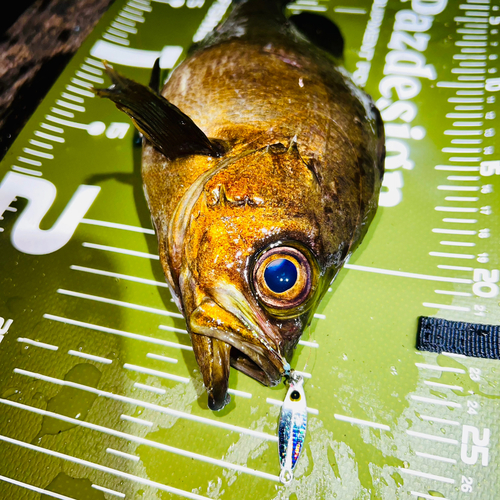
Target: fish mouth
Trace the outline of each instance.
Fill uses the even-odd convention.
[[[201,370],[208,395],[208,404],[211,410],[220,410],[231,400],[227,393],[230,365],[267,386],[273,386],[279,384],[283,375],[290,369],[282,354],[282,341],[277,332],[258,315],[246,300],[236,300],[233,293],[224,293],[216,293],[217,301],[206,296],[197,308],[191,313],[189,324],[194,353]]]

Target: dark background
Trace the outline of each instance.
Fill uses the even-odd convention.
[[[17,135],[73,55],[109,6],[114,0],[16,0],[9,3],[9,10],[5,9],[0,19],[0,160],[4,156]]]

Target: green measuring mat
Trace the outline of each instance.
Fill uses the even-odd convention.
[[[201,40],[230,9],[230,0],[117,0],[71,61],[0,164],[0,498],[85,500],[190,498],[199,499],[492,499],[500,488],[500,360],[416,350],[419,316],[499,326],[500,246],[500,147],[499,0],[373,0],[344,1],[298,0],[289,6],[290,12],[317,11],[335,20],[345,37],[345,64],[356,82],[374,97],[385,121],[388,157],[379,211],[362,245],[338,276],[302,338],[290,364],[304,376],[310,422],[304,449],[290,486],[279,483],[277,426],[286,386],[268,388],[232,369],[229,384],[232,401],[222,412],[211,412],[185,327],[166,286],[140,178],[140,148],[134,145],[132,123],[110,103],[96,98],[88,88],[108,85],[101,61],[106,60],[128,77],[147,84],[156,57],[165,71],[177,65],[193,41]]]

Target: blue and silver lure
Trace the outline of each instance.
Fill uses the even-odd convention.
[[[279,423],[279,453],[281,470],[280,477],[280,481],[284,484],[289,484],[293,478],[293,472],[297,464],[303,445],[305,439],[307,424],[307,408],[305,394],[303,387],[303,378],[292,371],[290,378],[290,386],[282,406]]]

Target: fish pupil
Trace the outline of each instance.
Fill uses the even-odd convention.
[[[268,264],[264,272],[264,278],[269,289],[275,293],[282,293],[288,290],[294,286],[297,280],[297,270],[295,265],[289,260],[284,258],[282,259],[277,259]]]

